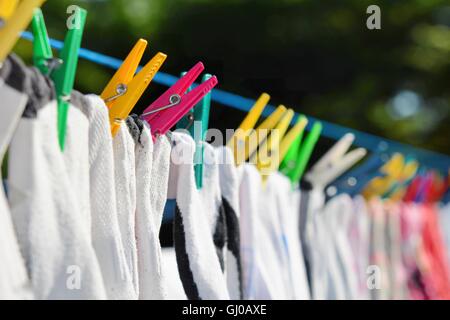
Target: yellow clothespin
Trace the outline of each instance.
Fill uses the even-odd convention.
[[[385,163],[379,171],[385,175],[383,176],[374,178],[365,188],[362,193],[365,198],[369,199],[375,196],[380,196],[384,194],[389,191],[393,184],[398,180],[405,165],[405,159],[403,155],[399,153],[395,153],[388,162]]]
[[[17,6],[18,2],[18,0],[0,0],[0,27],[9,19],[15,10]]]
[[[245,154],[245,144],[246,138],[250,135],[262,112],[270,99],[270,97],[267,93],[263,93],[257,100],[239,127],[234,133],[231,139],[228,141],[227,146],[233,151],[236,165],[239,165],[246,160]]]
[[[264,181],[272,172],[277,171],[280,160],[280,156],[279,153],[280,143],[284,136],[294,115],[294,111],[291,109],[289,109],[283,114],[281,119],[266,140],[262,143],[257,152],[252,158],[249,162],[255,163],[262,176]]]
[[[244,156],[243,161],[246,161],[250,157],[255,155],[255,151],[259,148],[266,139],[270,131],[270,130],[274,129],[287,110],[285,106],[279,105],[270,115],[270,116],[265,119],[255,130],[251,131],[250,135],[246,138],[245,143]]]
[[[101,97],[105,102],[109,109],[109,113],[112,135],[114,136],[120,127],[120,123],[127,117],[163,63],[167,57],[164,53],[159,52],[134,76],[147,45],[147,41],[143,39],[139,39],[122,64],[113,77],[102,92]]]
[[[10,13],[9,17],[6,22],[4,26],[0,28],[0,64],[4,61],[13,48],[18,39],[20,35],[21,31],[25,30],[30,22],[35,8],[37,8],[41,6],[45,0],[22,0],[18,5],[16,9],[12,14]],[[12,6],[8,6],[9,11],[14,9],[14,5]]]

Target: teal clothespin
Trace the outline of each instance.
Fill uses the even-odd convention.
[[[61,150],[64,150],[69,102],[69,98],[73,88],[78,60],[78,56],[85,24],[87,13],[87,11],[78,7],[74,14],[75,25],[71,28],[69,30],[66,35],[63,48],[60,54],[63,64],[52,73],[51,77],[55,84],[58,101],[58,137]]]
[[[203,143],[206,138],[206,133],[208,129],[209,116],[211,101],[211,92],[209,92],[194,108],[177,123],[177,129],[187,129],[194,139],[196,145],[196,149],[194,155],[194,170],[197,189],[201,189],[203,185]],[[209,74],[205,74],[202,78],[202,83],[213,77]],[[186,73],[183,71],[182,76]]]

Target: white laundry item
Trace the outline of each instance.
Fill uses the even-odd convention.
[[[0,180],[2,184],[0,186],[0,262],[0,300],[9,299],[29,299],[33,298],[33,294],[26,270],[25,266],[25,262],[22,257],[12,221],[10,211],[4,191],[2,178],[0,173]],[[0,117],[0,163],[1,163],[8,145],[11,140],[15,129],[21,117],[23,111],[28,100],[25,90],[27,77],[24,66],[14,66],[15,63],[14,58],[7,58],[0,70],[0,95],[2,98],[2,117]],[[17,80],[11,82],[10,76]]]
[[[80,213],[88,228],[91,229],[90,191],[89,184],[89,120],[82,110],[88,107],[82,105],[87,103],[84,97],[81,93],[74,91],[71,96],[71,106],[68,110],[68,117],[72,120],[67,122],[66,130],[65,145],[63,154],[65,161],[68,174],[80,209]]]
[[[204,187],[199,190],[203,212],[205,212],[212,237],[216,248],[216,252],[224,275],[226,274],[225,266],[226,262],[225,246],[227,240],[225,214],[222,202],[219,177],[219,170],[215,150],[210,144],[204,142],[203,149],[203,183]]]
[[[257,218],[259,228],[256,230],[257,234],[257,246],[258,250],[257,254],[261,257],[265,267],[270,275],[271,285],[274,291],[271,292],[273,299],[293,299],[294,295],[290,270],[288,246],[286,237],[286,233],[282,225],[282,212],[289,204],[282,204],[283,208],[278,207],[280,204],[278,199],[281,195],[279,193],[287,190],[279,190],[284,187],[283,183],[285,178],[275,172],[266,178],[259,201],[261,205]]]
[[[161,226],[165,205],[167,200],[167,196],[169,179],[171,144],[169,140],[166,136],[159,136],[154,143],[152,166],[150,193],[150,197],[152,210],[152,217],[154,220],[155,229],[159,233]]]
[[[352,248],[356,266],[356,275],[358,282],[358,299],[365,300],[369,299],[370,295],[367,283],[367,269],[369,265],[370,228],[370,222],[369,215],[365,200],[361,195],[358,195],[353,198],[353,207],[354,205],[352,221],[349,232],[350,244]]]
[[[211,212],[204,212],[205,207],[202,201],[202,194],[197,190],[194,176],[193,159],[195,148],[195,143],[189,135],[175,131],[172,135],[172,149],[169,185],[169,197],[176,197],[176,205],[174,223],[174,241],[179,272],[186,295],[190,299],[221,299],[229,299],[228,291],[225,277],[222,271],[211,232]]]
[[[19,123],[10,145],[8,174],[9,184],[9,197],[12,215],[17,234],[36,298],[41,299],[105,299],[106,295],[98,262],[90,241],[89,231],[80,215],[80,211],[58,142],[57,120],[57,104],[55,100],[47,101],[52,96],[52,90],[47,86],[47,100],[42,92],[47,80],[34,70],[34,87],[40,95],[40,101],[35,100]]]
[[[330,236],[336,256],[339,269],[339,273],[335,274],[335,278],[341,277],[344,288],[344,299],[357,299],[358,295],[358,284],[357,279],[355,276],[358,272],[355,266],[355,259],[349,241],[348,234],[349,232],[351,219],[353,215],[353,202],[349,195],[345,194],[341,194],[329,200],[329,201],[323,210],[324,220],[327,224],[330,231]],[[342,297],[336,296],[337,300]]]
[[[124,251],[129,270],[133,280],[134,289],[137,297],[139,294],[138,262],[137,253],[137,248],[135,228],[136,196],[135,154],[135,144],[133,139],[125,122],[122,122],[116,135],[113,139],[114,167],[116,196],[118,220]]]
[[[152,171],[154,147],[150,130],[146,122],[141,121],[138,117],[133,118],[129,117],[127,123],[135,141],[136,192],[136,236],[138,255],[139,285],[139,299],[145,300],[152,299],[167,299],[167,289],[163,273],[163,269],[161,263],[161,248],[159,240],[159,230],[155,224],[155,213],[152,209]]]
[[[305,300],[310,299],[309,287],[304,264],[304,260],[300,241],[299,226],[300,190],[292,190],[292,186],[290,180],[279,172],[275,172],[269,178],[268,183],[275,194],[275,200],[281,231],[282,238],[286,255],[286,264],[283,268],[284,272],[288,274],[286,286],[290,291],[290,299],[294,299]]]
[[[187,298],[179,275],[176,257],[175,250],[173,247],[166,248],[162,248],[162,259],[165,270],[167,281],[167,298],[170,300],[187,300]]]
[[[260,236],[261,222],[259,218],[262,205],[262,181],[261,176],[255,166],[251,164],[244,163],[239,168],[240,182],[239,193],[241,252],[244,299],[256,299],[269,300],[277,298],[277,288],[272,280],[272,275],[261,255],[261,246],[263,246]]]
[[[311,294],[312,299],[318,300],[337,299],[345,299],[345,288],[338,263],[335,249],[331,230],[323,212],[325,196],[321,189],[317,188],[302,193],[303,209],[306,212],[302,212],[305,226],[303,238],[304,244],[304,253],[307,252],[307,260],[309,264],[309,271]]]
[[[234,158],[231,150],[225,146],[216,147],[216,160],[218,164],[220,188],[222,198],[222,202],[225,215],[226,229],[226,241],[225,273],[227,282],[228,291],[232,300],[239,300],[243,298],[242,281],[241,255],[240,248],[240,237],[239,218],[240,214],[239,203],[239,194],[240,176],[234,162]]]
[[[114,174],[114,160],[112,140],[109,121],[108,110],[102,99],[95,95],[85,95],[88,103],[81,106],[89,121],[89,169],[90,185],[89,183],[92,229],[92,241],[100,266],[108,299],[137,299],[134,288],[131,274],[128,268],[121,237],[116,204],[116,196]]]

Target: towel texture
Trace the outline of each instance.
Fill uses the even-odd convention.
[[[0,262],[0,300],[7,299],[29,299],[33,298],[30,282],[26,273],[25,262],[22,257],[11,217],[11,214],[4,191],[3,184],[0,188]],[[5,155],[6,149],[11,140],[15,129],[20,119],[28,99],[26,92],[30,86],[24,65],[19,62],[15,57],[8,57],[0,70],[0,95],[2,98],[2,117],[0,117],[0,163]],[[2,177],[0,171],[0,182]]]
[[[216,162],[218,163],[220,188],[223,208],[225,216],[226,232],[226,254],[225,271],[228,289],[231,299],[235,300],[239,300],[243,298],[242,281],[241,256],[240,247],[240,235],[239,218],[240,214],[239,205],[239,191],[240,177],[237,169],[234,163],[234,158],[230,149],[224,146],[216,148]]]
[[[57,106],[50,82],[34,69],[30,69],[35,99],[27,104],[24,114],[18,125],[10,146],[8,174],[9,182],[9,197],[13,220],[36,298],[41,299],[102,299],[106,296],[98,261],[89,239],[89,231],[84,221],[80,217],[80,209],[65,164],[58,142],[56,121],[57,117]]]
[[[152,174],[154,146],[150,131],[148,125],[136,116],[127,118],[127,123],[135,141],[136,190],[137,199],[136,206],[136,234],[138,254],[139,286],[139,299],[165,299],[167,296],[167,290],[163,273],[161,254],[161,248],[159,240],[159,228],[161,221],[157,218],[152,206]]]
[[[121,237],[116,206],[116,194],[114,180],[114,161],[112,140],[109,121],[108,110],[102,99],[95,95],[86,95],[88,103],[81,106],[89,121],[89,159],[90,197],[93,245],[100,265],[108,299],[136,299],[131,275],[127,264]]]
[[[202,196],[196,187],[194,176],[193,159],[195,144],[192,138],[185,133],[173,132],[172,137],[173,143],[170,174],[170,194],[176,196],[176,208],[174,222],[174,242],[179,272],[188,299],[229,299],[225,277],[222,271],[212,232],[215,229],[213,223],[215,212],[205,212],[205,206],[202,202]]]
[[[114,169],[116,192],[117,213],[120,231],[126,259],[133,282],[135,294],[139,296],[138,260],[137,255],[136,232],[135,234],[136,190],[135,159],[135,144],[133,139],[125,122],[122,122],[118,131],[113,140],[114,164]]]

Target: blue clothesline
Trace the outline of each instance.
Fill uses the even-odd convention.
[[[410,155],[419,161],[422,165],[440,170],[446,173],[450,166],[450,156],[427,150],[415,147],[392,140],[387,139],[363,132],[321,120],[308,116],[309,121],[306,129],[310,130],[314,121],[320,121],[323,127],[322,136],[336,140],[340,139],[345,133],[353,133],[355,137],[354,145],[365,148],[370,151],[375,152],[400,152],[406,155]],[[246,112],[248,112],[254,104],[255,100],[247,98],[219,89],[213,89],[212,94],[212,100],[223,105]],[[80,48],[79,57],[104,66],[114,69],[118,69],[123,61],[109,56],[86,49]],[[175,76],[159,71],[155,76],[153,81],[164,86],[172,86],[179,78]],[[58,50],[62,49],[63,45],[62,41],[50,39],[50,43],[52,47]],[[273,105],[267,105],[262,113],[265,118],[272,113],[275,108]],[[20,36],[24,39],[33,41],[33,33],[26,31]],[[299,114],[297,112],[292,122],[295,122]]]

